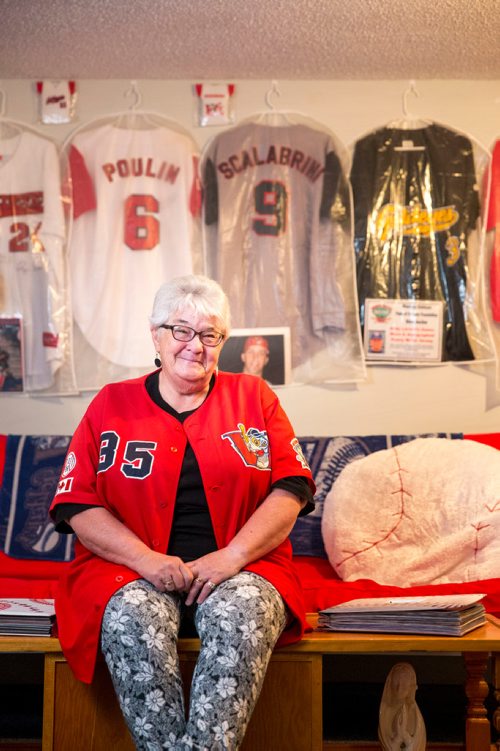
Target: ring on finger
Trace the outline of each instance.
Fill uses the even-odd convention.
[[[216,588],[216,584],[211,581],[207,581],[206,583],[208,587],[209,586],[212,591]]]
[[[195,582],[199,584],[204,585],[205,583],[201,578],[197,577],[196,579],[195,577]]]

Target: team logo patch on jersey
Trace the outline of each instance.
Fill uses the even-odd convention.
[[[296,453],[296,460],[301,463],[302,468],[310,470],[310,467],[306,459],[301,446],[297,438],[293,438],[290,443],[293,449]]]
[[[56,495],[68,492],[70,491],[73,483],[74,477],[68,477],[60,480],[57,487]]]
[[[76,457],[74,452],[70,452],[67,457],[64,467],[61,474],[61,477],[65,477],[72,472],[76,465]]]
[[[242,423],[238,423],[238,430],[226,432],[221,437],[230,441],[232,447],[237,453],[243,461],[246,466],[253,467],[260,470],[270,470],[269,441],[267,433],[268,432],[251,427],[247,430]]]
[[[43,347],[57,348],[59,339],[58,335],[52,332],[48,331],[44,331],[42,335],[43,341]]]

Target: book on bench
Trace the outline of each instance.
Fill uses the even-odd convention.
[[[452,636],[461,636],[486,623],[486,611],[480,601],[484,598],[485,594],[458,594],[456,595],[445,595],[356,599],[319,611],[318,626],[319,630],[406,634],[416,634]]]
[[[55,619],[54,599],[18,598],[0,598],[0,635],[50,636]]]

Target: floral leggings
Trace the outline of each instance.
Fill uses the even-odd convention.
[[[273,648],[286,624],[287,614],[282,598],[272,584],[252,572],[242,572],[221,583],[204,602],[196,607],[194,621],[202,643],[191,686],[189,714],[186,722],[182,684],[176,645],[182,615],[182,601],[179,595],[160,592],[150,583],[142,579],[127,584],[110,599],[104,614],[101,633],[101,645],[122,711],[138,751],[158,751],[162,749],[208,751],[237,750],[242,742],[248,722],[258,697]]]

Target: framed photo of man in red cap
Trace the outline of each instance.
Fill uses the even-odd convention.
[[[246,373],[264,378],[271,385],[283,385],[290,382],[291,365],[290,350],[290,331],[288,327],[267,327],[256,329],[233,329],[229,338],[222,351],[219,362],[220,369],[231,372]]]
[[[0,316],[0,392],[22,392],[24,388],[23,343],[23,323],[22,318],[18,316],[8,317]]]

